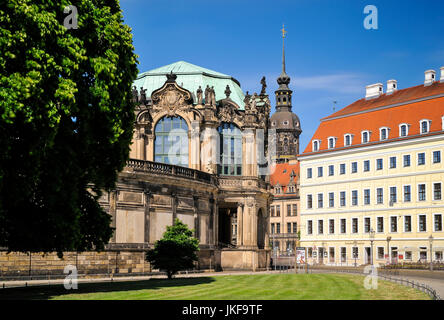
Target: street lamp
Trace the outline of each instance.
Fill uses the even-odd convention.
[[[432,249],[433,237],[431,234],[429,238],[430,248],[430,271],[433,271],[433,262]]]
[[[387,239],[387,253],[388,261],[390,264],[391,260],[391,256],[390,253],[389,244],[391,240],[391,236],[388,236]]]
[[[375,235],[375,232],[373,228],[371,228],[370,231],[370,237],[371,247],[370,251],[371,259],[371,264],[373,267],[373,243]]]

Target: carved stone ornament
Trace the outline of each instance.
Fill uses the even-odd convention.
[[[165,84],[161,89],[154,91],[152,95],[152,99],[154,103],[154,109],[157,111],[161,111],[166,110],[169,117],[175,116],[177,110],[184,109],[188,108],[189,102],[192,98],[190,92],[184,89],[179,87],[175,82]]]

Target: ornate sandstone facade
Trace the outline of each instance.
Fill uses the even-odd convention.
[[[236,79],[184,62],[178,62],[140,75],[133,89],[134,100],[137,104],[134,137],[129,162],[119,176],[116,189],[102,197],[102,205],[113,216],[113,226],[116,230],[109,247],[116,249],[150,247],[162,236],[168,225],[178,218],[192,228],[201,245],[199,266],[227,269],[264,269],[269,261],[268,236],[270,194],[268,184],[265,180],[266,154],[270,101],[264,90],[260,94],[244,95]]]

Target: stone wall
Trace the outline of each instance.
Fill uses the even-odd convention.
[[[145,251],[141,250],[128,250],[122,251],[108,250],[101,252],[95,252],[93,251],[80,253],[72,252],[65,252],[62,259],[58,258],[56,253],[47,254],[37,253],[28,254],[24,253],[0,251],[0,278],[14,276],[63,276],[64,268],[68,265],[76,266],[79,275],[108,274],[121,274],[144,273],[152,271],[149,262],[145,261]]]

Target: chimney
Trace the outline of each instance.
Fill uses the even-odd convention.
[[[374,84],[366,86],[366,97],[365,95],[366,100],[376,98],[383,94],[383,84],[381,83],[378,83]]]
[[[397,92],[397,80],[395,80],[391,79],[393,80],[388,80],[387,83],[387,88],[386,92],[387,94],[391,94],[395,92],[396,90]]]
[[[436,78],[436,74],[435,70],[428,70],[426,71],[425,72],[425,79],[424,86],[429,86],[435,82]]]
[[[441,72],[440,82],[443,83],[444,81],[444,66],[440,68]]]

